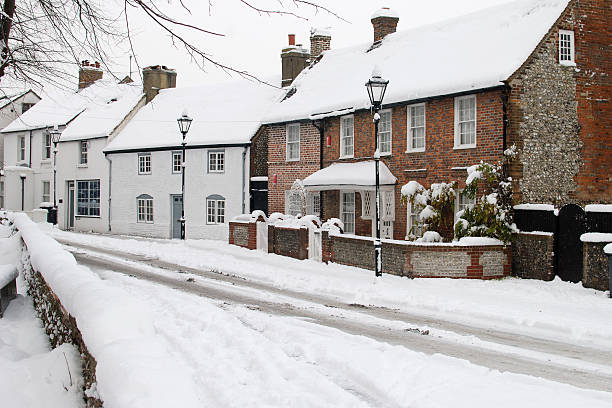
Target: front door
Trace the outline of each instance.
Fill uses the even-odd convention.
[[[66,225],[67,229],[74,229],[75,200],[75,185],[73,181],[69,181],[67,188],[68,193],[66,209],[67,222]]]
[[[182,195],[171,195],[171,214],[172,226],[171,237],[174,239],[181,239],[181,225],[180,221],[182,209]]]

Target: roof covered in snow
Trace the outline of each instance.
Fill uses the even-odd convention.
[[[0,96],[0,109],[4,107],[30,92],[32,92],[36,95],[30,88],[29,90],[25,90],[17,93],[12,94],[8,94]]]
[[[142,88],[140,85],[108,83],[100,83],[98,81],[86,88],[89,100],[84,111],[66,127],[61,136],[61,141],[67,141],[109,136],[113,131],[126,117],[138,103],[143,95]]]
[[[272,104],[281,98],[281,91],[268,85],[241,80],[235,82],[210,85],[162,90],[152,101],[138,111],[125,127],[109,144],[103,151],[107,152],[136,150],[146,148],[159,148],[180,146],[181,140],[177,119],[185,109],[193,121],[186,138],[187,146],[202,145],[241,144],[248,143],[258,130],[264,116]]]
[[[277,105],[266,118],[266,123],[275,123],[308,118],[313,115],[350,109],[367,109],[370,104],[364,84],[371,76],[374,68],[378,65],[382,76],[389,81],[384,103],[388,104],[499,86],[515,72],[529,56],[567,6],[570,0],[519,0],[452,19],[390,34],[383,39],[379,47],[371,49],[372,43],[346,48],[327,51],[319,62],[304,70],[292,84],[294,94]]]
[[[116,123],[125,117],[128,111],[124,113],[125,109],[124,103],[136,99],[136,94],[140,95],[140,89],[128,84],[121,85],[109,80],[100,80],[77,92],[72,92],[60,90],[55,91],[51,94],[46,94],[39,102],[2,130],[3,133],[37,129],[49,127],[66,125],[82,112],[89,108],[93,112],[88,115],[88,119],[84,119],[80,126],[81,130],[77,127],[71,130],[72,136],[99,133],[101,127],[113,129],[116,125],[111,127],[111,123]],[[111,107],[113,97],[123,102]],[[110,105],[103,109],[104,105]]]
[[[303,180],[304,187],[311,190],[323,190],[336,189],[340,186],[351,186],[370,187],[375,186],[375,161],[360,161],[362,162],[344,163],[333,163],[329,166],[315,172]],[[397,180],[385,164],[381,160],[379,170],[379,175],[380,185],[394,185]]]

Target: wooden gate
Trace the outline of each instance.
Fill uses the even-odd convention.
[[[257,250],[260,250],[266,252],[268,251],[268,223],[259,221],[256,224],[256,246]]]
[[[320,230],[316,230],[313,228],[309,228],[309,240],[308,255],[309,259],[316,260],[314,261],[322,262],[322,234]]]
[[[558,226],[556,240],[555,258],[556,260],[556,273],[563,281],[578,282],[582,281],[583,255],[582,243],[579,236],[586,232],[586,216],[584,210],[576,204],[570,204],[561,208],[558,215]]]

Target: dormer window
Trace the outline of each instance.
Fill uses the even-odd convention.
[[[575,57],[574,36],[574,32],[566,30],[559,30],[559,63],[562,65],[568,65],[572,66],[575,65]]]

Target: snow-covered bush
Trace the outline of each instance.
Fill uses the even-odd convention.
[[[468,197],[475,200],[474,206],[458,213],[458,220],[455,224],[455,237],[459,239],[467,236],[496,238],[506,243],[510,242],[512,232],[515,228],[513,223],[512,200],[512,180],[507,173],[508,165],[516,156],[516,149],[514,145],[504,152],[504,158],[501,163],[493,164],[482,162],[478,165],[469,167],[464,192]]]
[[[340,219],[336,218],[329,218],[320,228],[324,231],[329,231],[330,234],[339,234],[343,232],[344,230],[344,225],[342,221]]]
[[[428,231],[424,233],[422,237],[417,239],[416,241],[419,242],[433,243],[436,242],[442,242],[442,238],[440,234],[438,232],[432,231]]]
[[[409,238],[416,239],[416,234],[417,228],[424,232],[431,231],[435,231],[439,233],[445,231],[452,230],[452,218],[446,215],[452,214],[456,194],[454,190],[457,184],[456,182],[444,183],[433,183],[429,189],[425,189],[421,184],[415,181],[411,181],[401,188],[401,198],[403,205],[409,202],[412,206],[412,212],[418,214],[419,225],[413,225],[409,234]]]

